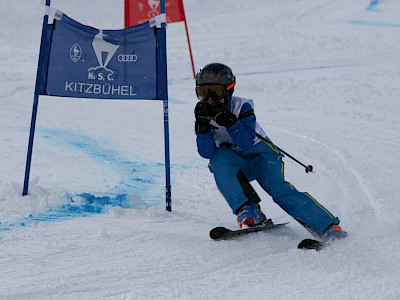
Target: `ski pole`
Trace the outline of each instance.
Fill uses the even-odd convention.
[[[308,173],[313,171],[313,166],[311,165],[307,165],[307,166],[292,156],[288,153],[277,146],[270,141],[269,141],[265,138],[258,134],[256,135],[262,140],[268,144],[272,144],[273,145],[281,152],[285,155],[287,156],[305,168],[305,172]]]
[[[308,166],[305,165],[301,162],[292,156],[291,155],[280,148],[276,146],[277,149],[284,154],[299,164],[305,168],[305,172],[308,173],[313,171],[313,166],[311,165],[306,165]]]

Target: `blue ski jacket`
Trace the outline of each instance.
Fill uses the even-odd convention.
[[[241,151],[249,149],[261,141],[257,134],[262,136],[267,139],[266,135],[257,122],[254,112],[254,105],[252,100],[233,96],[227,105],[227,109],[237,116],[237,122],[228,128],[218,125],[213,119],[210,123],[213,127],[211,132],[201,134],[196,132],[196,138],[198,153],[204,158],[209,159],[213,157],[217,148],[224,147],[229,148],[240,154]]]

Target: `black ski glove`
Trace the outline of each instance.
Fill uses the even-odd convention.
[[[225,127],[229,127],[236,123],[237,119],[235,115],[227,110],[223,110],[216,115],[215,118],[216,123],[220,125]]]
[[[236,123],[237,119],[236,116],[227,109],[226,105],[218,101],[215,101],[211,103],[210,112],[216,123],[221,126],[227,127],[231,126]]]
[[[212,119],[210,115],[210,104],[205,102],[198,102],[195,108],[194,112],[196,120],[195,123],[195,131],[198,133],[206,133],[210,132],[212,127],[209,123]]]

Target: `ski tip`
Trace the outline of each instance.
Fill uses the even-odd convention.
[[[213,229],[212,229],[209,234],[211,239],[216,240],[223,239],[225,237],[226,233],[230,231],[230,230],[224,227],[217,227]]]
[[[326,243],[312,239],[305,239],[299,243],[298,248],[298,249],[313,250],[319,251],[319,250],[323,249],[326,245]]]

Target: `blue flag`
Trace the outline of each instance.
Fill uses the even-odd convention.
[[[53,22],[47,25],[47,30],[45,45],[41,45],[45,57],[39,79],[39,94],[45,95],[82,98],[119,99],[166,99],[166,64],[162,56],[162,35],[158,32],[165,29],[150,26],[150,22],[120,30],[102,30],[87,26],[75,21],[59,11],[49,8],[49,11],[53,12]]]
[[[166,47],[166,29],[165,0],[160,0],[161,14],[145,23],[140,25],[119,30],[102,30],[80,24],[59,11],[50,7],[50,0],[46,0],[47,12],[43,19],[43,25],[34,97],[23,191],[24,196],[28,194],[30,172],[37,113],[40,95],[44,95],[79,98],[119,99],[151,99],[163,101],[164,120],[166,195],[166,209],[171,212],[171,196],[168,113],[167,76]]]

